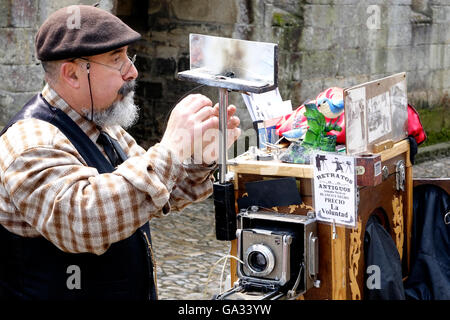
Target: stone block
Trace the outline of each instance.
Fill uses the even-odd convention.
[[[346,77],[340,76],[327,78],[323,79],[323,85],[324,89],[331,87],[337,87],[344,88],[353,86],[361,84],[366,82],[369,81],[369,76],[365,75],[355,75],[353,76],[344,76]]]
[[[414,92],[418,92],[425,89],[426,88],[430,88],[431,82],[431,74],[430,70],[424,69],[426,70],[414,70],[408,71],[406,75],[407,83],[408,88],[407,89],[409,94],[409,91]]]
[[[163,96],[163,88],[162,83],[158,82],[152,82],[142,81],[142,80],[138,82],[138,88],[137,95],[142,97],[146,100],[155,99],[161,99]]]
[[[444,89],[448,90],[450,87],[450,69],[443,69],[439,72],[441,72],[441,78],[442,84],[441,88]]]
[[[321,50],[327,50],[341,45],[346,46],[347,42],[343,38],[342,32],[343,28],[337,28],[333,29],[327,28],[309,26],[303,28],[300,41],[297,49],[298,51]],[[353,37],[350,41],[355,39]]]
[[[444,45],[444,50],[443,67],[445,69],[450,69],[450,45],[446,44],[448,45]]]
[[[278,8],[273,8],[272,12],[271,13],[272,17],[272,21],[271,25],[273,26],[288,27],[294,27],[301,26],[302,24],[302,20],[300,16],[299,16]]]
[[[431,8],[433,20],[433,24],[439,23],[449,24],[450,22],[450,3],[446,3],[448,4],[444,6],[440,5],[439,6],[435,5],[430,5]]]
[[[385,25],[381,27],[383,28],[377,29],[369,29],[363,25],[360,30],[359,37],[359,43],[360,47],[364,48],[373,49],[377,49],[386,47],[388,35],[388,30]]]
[[[28,64],[37,63],[34,51],[34,40],[35,32],[33,29],[25,28],[0,28],[0,64]]]
[[[337,6],[331,5],[308,5],[308,4],[304,6],[304,26],[319,26],[323,28],[333,28],[339,25],[340,21],[336,7]]]
[[[412,44],[413,46],[424,45],[428,45],[432,43],[433,43],[433,35],[432,33],[435,26],[423,24],[424,25],[414,25],[413,23],[412,28]],[[440,43],[440,41],[439,41],[435,43]]]
[[[357,75],[365,74],[369,73],[370,69],[369,63],[366,60],[366,56],[364,51],[356,49],[348,49],[346,50],[342,50],[339,54],[338,66],[338,70],[337,74],[340,76],[347,77]]]
[[[424,103],[423,102],[428,100],[428,92],[424,90],[410,90],[408,86],[408,93],[407,91],[408,99],[408,103],[415,107],[420,105]]]
[[[425,47],[429,48],[428,49],[427,62],[426,60],[427,66],[431,69],[439,69],[449,67],[450,65],[446,66],[445,65],[446,49],[446,45],[437,44],[433,44]],[[450,55],[449,57],[446,59],[450,59]],[[449,51],[447,54],[450,53]]]
[[[405,24],[401,24],[387,25],[387,46],[391,47],[392,46],[407,46],[411,44],[412,42],[412,28],[410,23],[403,23]]]
[[[170,46],[164,45],[160,45],[156,47],[156,51],[155,55],[158,57],[164,58],[175,57],[178,55],[179,50],[180,50],[178,46]]]
[[[304,78],[308,78],[325,77],[337,75],[339,60],[339,56],[336,51],[332,50],[316,50],[314,51],[303,52],[301,56],[301,67],[300,71]]]
[[[415,59],[410,47],[393,47],[386,50],[387,55],[386,58],[386,72],[394,73],[406,71],[410,70],[410,60]]]
[[[431,25],[430,30],[431,28],[430,34],[431,32],[430,39],[431,37],[430,43],[435,44],[450,44],[450,31],[449,33],[450,26],[450,22],[447,23],[438,23]],[[449,20],[450,21],[450,17]]]
[[[297,103],[299,105],[308,99],[315,99],[320,92],[324,90],[323,77],[318,77],[320,78],[305,79],[300,82],[295,82],[291,84],[291,89],[294,90],[291,98],[293,105],[294,110]]]
[[[421,46],[417,46],[410,48],[410,53],[411,53],[409,61],[405,61],[407,66],[407,70],[417,70],[430,69],[432,63],[436,63],[436,62],[440,64],[441,63],[437,61],[433,62],[430,50],[430,46],[428,45],[425,45]]]
[[[36,92],[30,92],[14,93],[6,91],[0,90],[0,126],[2,127],[7,124],[8,121],[27,103]]]
[[[366,39],[365,26],[363,25],[356,25],[352,26],[345,27],[337,28],[334,30],[336,42],[338,47],[345,49],[360,49],[364,47],[365,39]]]
[[[431,88],[436,89],[442,89],[446,87],[448,87],[448,81],[446,81],[446,70],[440,69],[438,70],[433,70],[431,73]]]
[[[268,0],[267,3],[270,2],[276,7],[296,15],[300,12],[303,6],[303,1],[293,0],[278,0],[272,1]]]
[[[42,67],[39,65],[0,65],[0,77],[2,80],[0,83],[0,90],[8,91],[13,92],[27,92],[38,91],[42,89],[43,85],[43,78],[44,73]]]
[[[450,88],[450,70],[448,69],[437,69],[439,70],[435,70],[431,71],[431,85],[430,83],[431,88],[436,89],[446,89]]]
[[[135,65],[139,73],[139,77],[150,76],[152,69],[152,60],[149,56],[139,54],[138,56],[137,54]]]
[[[11,2],[11,26],[16,27],[35,27],[37,19],[38,5],[38,0],[16,0]]]
[[[337,18],[338,23],[333,27],[337,28],[353,26],[354,27],[361,24],[365,22],[368,16],[364,7],[360,5],[343,5],[340,1],[339,4],[335,6],[337,14]]]
[[[237,10],[236,1],[232,0],[231,1],[213,0],[174,0],[170,3],[172,12],[177,19],[182,20],[201,22],[210,22],[228,24],[235,24],[238,11]]]
[[[334,0],[305,0],[306,5],[307,4],[316,5],[333,5],[337,2]],[[341,4],[349,4],[354,5],[359,3],[361,1],[359,0],[342,0],[338,2]]]
[[[381,74],[386,72],[387,66],[387,50],[385,49],[373,49],[375,50],[370,50],[366,51],[367,60],[370,68],[369,69],[369,74]]]
[[[449,5],[448,0],[434,0],[432,1],[433,5],[440,5],[447,6]]]
[[[431,59],[430,50],[430,46],[428,45],[422,45],[418,46],[410,47],[409,50],[410,55],[408,61],[406,58],[408,57],[405,57],[405,61],[404,62],[406,66],[406,70],[416,70],[429,69],[430,67]]]
[[[411,5],[412,1],[413,0],[388,0],[387,3],[389,5],[404,5],[408,6]]]
[[[299,73],[301,62],[301,53],[292,53],[285,51],[279,52],[278,57],[278,82],[295,81],[301,79]]]
[[[178,59],[177,66],[177,72],[180,72],[185,71],[190,69],[190,60],[189,56],[185,55],[183,55]]]
[[[272,38],[268,41],[271,42],[278,43],[279,51],[285,50],[291,52],[296,52],[301,41],[302,37],[303,28],[299,26],[291,27],[281,27],[274,26],[272,29]]]
[[[168,58],[157,58],[153,60],[154,66],[153,68],[154,72],[153,72],[155,76],[172,76],[172,78],[175,74],[176,68],[176,63],[175,58],[172,57]]]
[[[0,28],[2,28],[10,26],[10,21],[11,5],[11,1],[3,0],[1,0],[0,3]]]
[[[398,5],[389,5],[385,7],[386,13],[386,19],[388,19],[384,22],[389,25],[403,24],[408,23],[410,22],[411,12],[411,8],[410,6]]]

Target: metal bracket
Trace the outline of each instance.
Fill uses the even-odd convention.
[[[356,188],[356,211],[359,207],[360,201],[360,188]]]
[[[405,191],[405,172],[406,168],[405,163],[403,160],[401,160],[396,163],[396,189],[399,190]]]
[[[383,180],[386,180],[389,176],[389,170],[387,166],[383,166],[382,169],[382,176]]]

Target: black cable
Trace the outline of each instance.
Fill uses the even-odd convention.
[[[94,113],[93,106],[93,99],[91,87],[90,80],[90,63],[88,62],[86,66],[87,70],[88,82],[90,94],[91,104],[91,121],[93,121],[93,111]]]
[[[170,110],[166,116],[164,122],[165,123],[165,127],[167,127],[167,125],[168,119],[172,111],[178,103],[191,93],[196,90],[206,85],[204,84],[200,84],[202,85],[197,86],[190,90],[185,93],[174,105]]]

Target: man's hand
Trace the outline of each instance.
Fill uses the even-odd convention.
[[[209,163],[217,159],[217,152],[214,152],[218,145],[218,127],[219,123],[218,114],[218,103],[213,107],[210,99],[200,94],[194,94],[186,97],[177,104],[171,113],[166,130],[162,139],[161,143],[173,151],[181,162],[194,155],[194,163]],[[231,146],[240,134],[240,129],[238,128],[240,121],[238,117],[233,116],[236,111],[236,107],[228,106],[228,140],[227,147]]]

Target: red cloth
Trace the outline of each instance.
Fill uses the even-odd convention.
[[[412,106],[408,104],[408,135],[414,137],[414,138],[419,146],[422,143],[427,139],[426,132],[425,132],[421,122],[420,119],[418,112]]]

